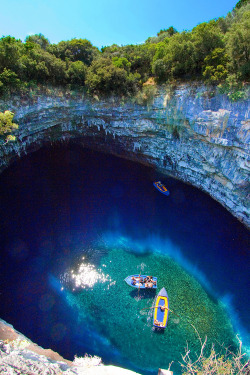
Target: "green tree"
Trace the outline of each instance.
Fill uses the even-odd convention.
[[[22,79],[27,80],[35,80],[38,82],[51,82],[55,84],[62,84],[66,82],[66,63],[52,54],[42,49],[40,45],[27,41],[25,45],[25,52],[20,60],[21,64],[21,72],[20,72]]]
[[[113,64],[111,58],[101,58],[92,62],[92,64],[89,68],[87,74],[86,85],[89,91],[93,93],[102,94],[111,94],[124,95],[135,92],[137,84],[137,78],[134,74],[129,73],[123,68],[118,67]]]
[[[202,23],[195,27],[192,31],[192,40],[194,44],[195,50],[195,60],[194,62],[196,66],[196,72],[201,74],[204,62],[205,57],[211,53],[215,48],[224,48],[224,36],[218,24],[215,20],[213,20],[207,23]]]
[[[17,73],[19,68],[19,61],[22,51],[22,44],[21,40],[18,40],[13,37],[9,36],[0,39],[0,73],[5,68],[9,69]]]
[[[60,42],[56,45],[49,46],[47,50],[53,54],[57,57],[65,61],[67,60],[74,61],[81,61],[88,66],[89,66],[95,57],[100,53],[98,49],[93,46],[91,42],[85,39],[71,39],[73,40]]]
[[[189,76],[195,73],[195,47],[191,37],[190,33],[183,32],[182,34],[177,33],[167,40],[159,44],[156,48],[156,52],[154,57],[152,66],[152,70],[156,77],[159,82],[164,82],[169,79],[181,77]]]
[[[228,56],[225,52],[225,49],[220,48],[216,48],[209,55],[208,54],[204,60],[203,76],[207,81],[209,83],[217,84],[226,79],[228,74],[227,66],[228,60]]]
[[[18,125],[15,123],[13,123],[13,119],[14,113],[13,113],[10,111],[5,111],[4,113],[0,112],[0,136],[6,135],[6,134],[10,133],[15,130],[18,129]],[[5,138],[6,142],[10,141],[14,141],[16,138],[12,135],[10,134]]]
[[[161,29],[157,34],[157,36],[161,36],[159,35],[163,34],[167,33],[168,36],[172,36],[178,32],[173,26],[171,26],[167,29],[163,29],[163,30]]]
[[[3,72],[0,75],[0,92],[3,92],[10,91],[17,88],[21,85],[21,82],[16,73],[9,69],[4,68]]]
[[[42,49],[46,50],[47,48],[50,44],[49,40],[46,38],[45,37],[43,34],[39,33],[40,34],[29,35],[31,36],[26,37],[25,42],[35,43],[39,45]]]
[[[86,78],[87,66],[81,61],[74,61],[76,62],[71,62],[67,71],[67,78],[69,81],[71,83],[79,85],[84,85],[85,80]]]
[[[232,73],[236,73],[239,79],[245,80],[250,78],[250,6],[240,8],[236,15],[236,21],[229,30],[226,35],[226,43],[227,51],[229,58],[229,69]]]
[[[128,71],[129,69],[132,74],[140,75],[140,79],[145,82],[151,74],[151,64],[155,51],[155,45],[151,44],[133,45],[128,45],[120,47],[115,44],[109,47],[102,47],[102,53],[103,57],[108,58],[112,58],[114,65],[124,64],[125,62],[124,68]],[[125,59],[123,64],[119,59]],[[122,65],[119,66],[122,67]]]
[[[238,1],[235,7],[235,9],[239,9],[240,8],[244,5],[248,4],[250,1],[250,0],[242,0]]]
[[[122,57],[113,57],[112,60],[113,65],[119,68],[122,68],[128,71],[130,71],[131,63],[126,59],[128,58]]]

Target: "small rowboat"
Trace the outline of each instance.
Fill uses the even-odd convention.
[[[125,282],[129,285],[135,288],[146,289],[156,289],[157,287],[157,277],[150,276],[146,275],[142,275],[136,274],[135,275],[131,275],[125,278]],[[151,280],[149,279],[150,277],[151,279]]]
[[[164,184],[161,183],[161,181],[156,181],[158,182],[154,182],[153,184],[156,188],[157,189],[162,193],[163,193],[163,194],[168,196],[170,193],[169,191]]]
[[[156,301],[155,307],[154,308],[153,321],[153,325],[158,328],[165,328],[167,324],[168,317],[169,311],[168,300],[168,296],[165,288],[162,288],[157,296]]]

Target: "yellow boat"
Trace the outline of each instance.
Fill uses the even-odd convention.
[[[162,193],[167,196],[170,194],[169,190],[167,189],[165,185],[160,182],[162,181],[156,181],[158,182],[154,182],[153,185]]]
[[[162,288],[157,296],[156,302],[154,310],[153,321],[153,325],[156,327],[161,328],[165,328],[167,324],[169,311],[168,296],[167,292],[165,288]]]

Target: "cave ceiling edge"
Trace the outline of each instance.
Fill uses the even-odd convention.
[[[180,85],[174,92],[162,88],[156,96],[150,106],[139,105],[134,102],[104,101],[89,102],[83,98],[71,100],[61,97],[51,97],[41,96],[30,102],[15,101],[4,104],[15,113],[15,119],[19,126],[16,135],[16,142],[10,142],[0,146],[0,171],[4,170],[15,160],[42,147],[52,147],[57,144],[74,143],[95,151],[107,153],[147,165],[162,173],[181,180],[204,191],[221,204],[248,228],[250,228],[250,213],[249,200],[250,194],[249,173],[250,169],[249,154],[250,129],[249,112],[249,99],[236,103],[231,103],[225,95],[207,95],[206,87],[201,86]]]

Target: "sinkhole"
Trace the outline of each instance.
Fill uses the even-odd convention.
[[[217,343],[233,348],[236,344],[236,333],[240,336],[246,349],[250,346],[249,327],[249,303],[247,299],[249,280],[249,231],[219,204],[210,197],[196,188],[159,173],[152,168],[110,155],[83,148],[75,144],[69,144],[43,148],[17,161],[0,175],[0,212],[2,220],[0,234],[1,259],[0,266],[1,317],[40,346],[53,349],[69,360],[86,353],[102,357],[104,363],[117,365],[147,375],[156,374],[159,367],[166,368],[173,361],[172,369],[178,374],[180,370],[181,355],[185,352],[186,342],[194,353],[200,349],[196,329],[203,339],[207,336],[209,345]],[[155,332],[152,328],[152,308],[157,291],[138,291],[125,284],[124,277],[136,273],[151,274],[158,277],[158,290],[164,286],[168,291],[170,308],[174,312],[169,315],[168,326],[164,332]],[[154,180],[162,180],[171,193],[168,197],[158,192],[153,185]]]

